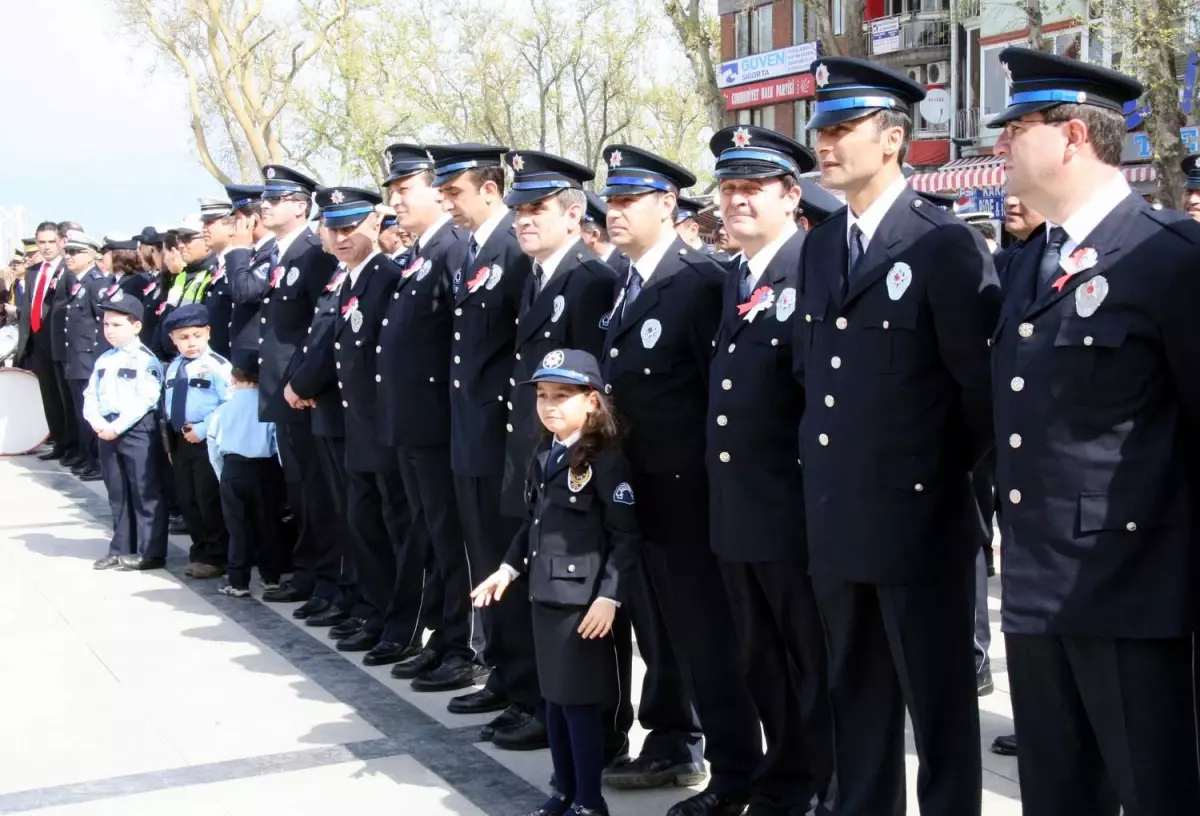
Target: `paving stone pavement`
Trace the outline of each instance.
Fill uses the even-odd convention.
[[[449,715],[444,707],[451,694],[420,694],[389,676],[389,667],[363,668],[356,656],[337,653],[321,630],[308,629],[289,616],[294,605],[263,604],[256,598],[222,597],[215,582],[183,577],[187,541],[174,535],[167,571],[94,573],[89,565],[106,550],[110,517],[102,483],[80,483],[55,464],[19,457],[0,460],[0,666],[0,812],[76,816],[164,814],[238,814],[262,806],[281,816],[312,816],[383,809],[416,816],[518,816],[539,805],[549,784],[548,752],[511,753],[477,742],[478,726],[488,718]],[[985,751],[994,736],[1012,731],[1003,643],[999,635],[999,582],[993,578],[991,591],[995,693],[981,700],[985,816],[1014,816],[1020,812],[1015,760]],[[689,790],[664,790],[642,793],[608,792],[612,816],[660,816]],[[909,814],[916,814],[916,760],[909,732]],[[636,726],[631,738],[636,750],[645,735]],[[639,693],[642,668],[637,660],[634,695]]]

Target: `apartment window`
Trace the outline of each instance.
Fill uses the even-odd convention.
[[[793,22],[792,43],[797,44],[809,41],[808,33],[809,27],[808,19],[809,11],[808,2],[805,0],[793,0]]]
[[[751,109],[743,109],[738,111],[737,112],[737,124],[742,125],[747,125],[752,124],[751,117]]]
[[[750,18],[749,11],[740,11],[735,14],[736,56],[739,58],[746,56],[751,53],[750,48]]]
[[[999,54],[1008,44],[982,50],[982,89],[983,113],[986,118],[998,114],[1006,108],[1009,82],[1008,74],[1000,60]]]
[[[775,105],[769,105],[764,107],[756,108],[751,110],[751,124],[771,130],[775,129]]]
[[[796,100],[794,104],[794,135],[795,140],[812,148],[815,141],[815,133],[806,129],[807,123],[813,117],[809,100]]]
[[[750,43],[750,53],[755,54],[773,50],[773,3],[767,3],[751,10]]]
[[[1047,50],[1057,55],[1073,59],[1080,60],[1083,53],[1082,46],[1082,31],[1074,31],[1060,34],[1056,36],[1042,38]]]
[[[830,7],[831,18],[833,29],[834,36],[842,36],[845,32],[845,23],[844,0],[831,0]]]

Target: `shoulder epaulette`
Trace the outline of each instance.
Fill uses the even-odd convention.
[[[1193,245],[1200,245],[1200,224],[1184,213],[1175,210],[1161,209],[1163,210],[1146,209],[1141,212],[1159,224]]]
[[[219,354],[215,352],[210,350],[209,352],[210,356],[214,358],[217,362],[223,365],[231,365],[230,361],[226,358]]]

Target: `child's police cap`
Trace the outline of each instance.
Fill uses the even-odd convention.
[[[521,384],[535,384],[541,382],[549,382],[587,387],[604,390],[604,383],[597,360],[589,352],[573,349],[553,350],[545,355],[532,378]]]
[[[170,313],[163,322],[163,329],[169,334],[178,329],[209,326],[208,310],[206,306],[198,303],[190,303],[179,306]]]
[[[144,307],[138,298],[128,294],[124,290],[118,289],[115,293],[101,304],[103,310],[127,315],[137,321],[142,321],[144,317]]]

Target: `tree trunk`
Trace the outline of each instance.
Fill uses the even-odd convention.
[[[715,131],[723,129],[725,120],[725,109],[724,98],[716,82],[716,67],[718,60],[717,44],[711,32],[711,19],[706,16],[701,7],[701,0],[664,0],[664,8],[673,25],[686,54],[695,82],[695,89],[701,98],[709,126]]]
[[[1045,42],[1042,34],[1043,24],[1043,11],[1040,0],[1025,0],[1025,8],[1029,32],[1029,44],[1031,48],[1048,52],[1053,51],[1053,41]]]
[[[844,47],[842,52],[844,56],[869,59],[869,52],[867,32],[863,30],[866,0],[850,0],[845,5],[845,14],[843,42]]]
[[[1180,131],[1186,123],[1179,104],[1179,90],[1173,37],[1150,36],[1141,44],[1144,73],[1145,99],[1151,109],[1145,118],[1145,130],[1151,146],[1158,178],[1158,196],[1164,207],[1177,209],[1181,207],[1186,179],[1180,164],[1187,153],[1180,137]],[[1177,19],[1166,19],[1174,9],[1163,9],[1163,5],[1155,0],[1142,0],[1145,4],[1137,13],[1142,16],[1143,32],[1152,32],[1175,29],[1182,22]]]

